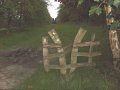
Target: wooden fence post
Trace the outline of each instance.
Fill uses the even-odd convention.
[[[64,55],[60,55],[59,60],[60,65],[62,66],[66,66],[66,61],[65,57],[64,50],[62,47],[62,44],[60,39],[57,33],[53,28],[52,30],[48,32],[48,33],[56,45],[60,46],[58,47],[57,48],[57,52],[61,54],[62,54]],[[61,68],[60,73],[61,71],[61,74],[65,75],[66,73],[66,69],[65,68]]]
[[[49,63],[49,61],[47,57],[48,57],[48,47],[45,46],[48,45],[48,37],[42,37],[43,49],[43,62],[45,70],[47,73],[49,71],[48,67]]]
[[[95,34],[92,34],[90,44],[89,54],[90,54],[88,61],[88,63],[92,63],[92,58],[93,46],[95,45],[91,44],[94,42],[95,38]]]
[[[83,28],[80,28],[74,40],[72,51],[71,56],[71,64],[76,64],[77,62],[77,56],[78,50],[78,46],[75,46],[81,42],[83,38],[87,31],[82,29]],[[71,68],[70,72],[72,72],[77,68]]]

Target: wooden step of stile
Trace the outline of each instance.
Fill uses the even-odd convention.
[[[75,47],[84,47],[92,45],[92,46],[99,45],[100,45],[100,42],[98,41],[94,41],[96,42],[87,42],[77,43],[74,45],[72,46]]]
[[[47,54],[49,55],[43,58],[51,59],[54,58],[61,57],[65,55],[64,53],[56,53],[52,54]]]
[[[42,47],[46,48],[61,48],[62,45],[60,44],[47,44]]]
[[[99,52],[91,52],[93,53],[85,52],[80,52],[72,54],[76,56],[80,56],[91,57],[100,56],[102,54]]]
[[[80,64],[76,63],[78,64],[74,64],[64,65],[49,65],[48,68],[51,69],[67,69],[80,67],[89,67],[96,66],[96,63],[90,63],[92,64],[86,63],[78,63]]]

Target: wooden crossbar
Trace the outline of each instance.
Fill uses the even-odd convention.
[[[60,57],[64,56],[64,53],[56,53],[52,54],[48,54],[48,56],[43,57],[49,59],[53,58]]]
[[[53,48],[59,48],[63,45],[57,44],[47,44],[42,47]]]
[[[100,45],[100,42],[99,41],[91,42],[92,41],[89,42],[77,43],[74,45],[72,46],[75,47],[83,47],[93,45],[91,46]]]
[[[99,52],[91,52],[93,53],[85,52],[79,52],[77,53],[73,53],[73,55],[78,56],[82,56],[89,57],[93,57],[101,55],[101,53]]]
[[[87,63],[80,63],[78,64],[71,64],[63,66],[61,65],[53,65],[47,66],[51,69],[70,69],[74,67],[74,68],[81,67],[89,67],[96,66],[96,64],[94,63],[91,64]]]

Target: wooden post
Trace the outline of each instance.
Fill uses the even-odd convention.
[[[94,42],[95,38],[95,34],[92,34],[90,44],[89,54],[90,54],[88,61],[88,63],[92,64],[90,63],[92,63],[92,59],[93,55],[92,57],[93,48],[93,44],[92,43]]]
[[[45,46],[48,45],[48,37],[42,37],[43,49],[43,62],[45,70],[47,73],[49,71],[48,67],[49,63],[49,61],[47,57],[48,57],[48,47]]]
[[[72,51],[71,56],[71,64],[76,64],[77,62],[77,58],[78,50],[78,46],[75,46],[80,43],[81,43],[82,40],[87,31],[82,29],[83,28],[80,28],[74,40]],[[77,68],[71,68],[70,73],[71,73]]]
[[[57,48],[57,52],[59,53],[63,53],[63,55],[59,57],[59,62],[61,66],[66,66],[66,61],[65,57],[64,50],[62,47],[62,44],[60,39],[57,33],[53,28],[52,30],[48,32],[48,33],[56,45],[60,46],[58,47]],[[66,74],[66,70],[67,69],[63,68],[60,70],[61,74],[65,75]]]

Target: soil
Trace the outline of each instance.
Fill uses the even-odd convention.
[[[27,78],[31,76],[38,68],[42,62],[43,59],[42,50],[41,48],[37,49],[39,48],[18,48],[16,49],[8,50],[4,51],[0,51],[0,90],[2,90],[11,89],[18,85]],[[52,48],[50,50],[49,48],[49,53],[55,53],[56,51],[56,49]],[[70,47],[65,47],[65,51],[69,52],[69,50],[66,50],[66,49]]]
[[[32,75],[34,71],[38,69],[37,68],[42,62],[42,50],[41,50],[34,48],[20,48],[16,49],[7,51],[0,51],[0,90],[9,89],[13,88],[14,87],[20,83],[26,78]]]

